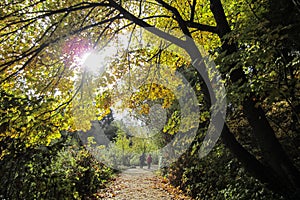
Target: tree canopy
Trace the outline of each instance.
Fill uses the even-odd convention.
[[[91,127],[91,122],[96,120],[100,121],[113,113],[115,118],[132,117],[140,127],[156,130],[162,145],[168,146],[173,141],[177,142],[183,137],[182,143],[171,146],[172,150],[183,153],[179,146],[185,146],[183,150],[189,152],[180,157],[177,164],[183,164],[192,157],[208,149],[207,154],[214,147],[219,135],[222,142],[249,174],[265,184],[272,190],[288,198],[300,198],[299,147],[299,98],[299,51],[300,43],[298,35],[300,27],[299,19],[300,2],[293,0],[284,2],[276,1],[181,0],[117,1],[112,0],[92,1],[65,0],[61,1],[43,0],[4,0],[1,4],[0,23],[0,99],[1,103],[0,144],[1,152],[0,159],[24,153],[25,149],[49,145],[61,137],[62,132],[88,131]],[[120,131],[117,145],[128,144],[128,138]],[[188,134],[192,135],[188,138],[184,138]]]

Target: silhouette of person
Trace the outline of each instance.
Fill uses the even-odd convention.
[[[143,168],[145,161],[145,154],[144,153],[140,156],[139,161],[140,159],[140,168]]]

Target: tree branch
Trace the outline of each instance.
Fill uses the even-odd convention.
[[[176,8],[168,4],[162,0],[155,0],[159,3],[165,8],[173,13],[181,29],[186,36],[191,37],[190,31],[188,29],[185,22],[179,12]]]
[[[186,25],[191,28],[195,28],[199,30],[200,31],[205,31],[217,34],[219,34],[217,27],[208,25],[206,25],[194,22],[189,21],[185,21]]]
[[[68,34],[63,35],[48,42],[43,44],[39,47],[38,48],[26,53],[14,60],[12,60],[1,65],[0,66],[4,68],[0,69],[0,72],[2,72],[8,67],[12,65],[18,61],[22,61],[21,60],[30,56],[30,58],[15,72],[11,74],[2,80],[0,82],[1,85],[3,83],[14,76],[18,74],[18,72],[26,68],[27,65],[43,50],[52,44],[62,40],[71,35],[74,35],[85,30],[104,24],[115,20],[118,19],[123,18],[119,15],[116,16],[109,19],[104,20],[97,23],[88,25],[82,28],[75,30]]]
[[[190,22],[192,23],[194,20],[195,11],[196,3],[198,1],[194,0],[193,1],[193,3],[191,7],[191,11]]]
[[[120,5],[113,0],[109,0],[109,2],[110,6],[118,10],[122,15],[125,18],[140,26],[145,28],[150,32],[168,41],[173,43],[178,46],[184,49],[186,48],[186,44],[185,41],[178,39],[178,38],[171,35],[160,30],[146,22],[141,19],[140,19],[129,12]]]

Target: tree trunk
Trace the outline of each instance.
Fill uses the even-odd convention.
[[[221,137],[223,142],[228,148],[238,159],[243,165],[244,167],[251,175],[265,183],[269,183],[269,188],[270,188],[277,191],[281,190],[281,184],[278,184],[279,179],[275,176],[273,170],[264,165],[256,159],[257,158],[250,153],[237,141],[235,137],[229,129],[227,125],[225,125],[222,132]]]

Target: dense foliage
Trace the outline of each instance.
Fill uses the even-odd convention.
[[[273,192],[269,190],[258,180],[248,175],[245,170],[229,152],[223,147],[225,146],[219,144],[217,148],[208,156],[203,159],[199,160],[197,155],[186,157],[170,167],[168,174],[166,174],[172,184],[181,188],[195,199],[271,199],[278,200],[284,198],[279,195],[274,194]]]
[[[165,173],[173,184],[180,187],[195,198],[204,199],[300,199],[299,149],[300,109],[300,42],[298,34],[300,30],[300,3],[296,0],[231,1],[227,0],[180,0],[118,1],[112,0],[96,1],[64,0],[60,1],[46,0],[4,0],[0,7],[0,131],[1,197],[17,199],[64,198],[83,198],[93,193],[109,179],[111,171],[82,148],[83,144],[99,148],[87,134],[81,142],[70,142],[67,135],[77,132],[83,134],[93,128],[92,122],[100,123],[99,131],[108,137],[108,142],[100,147],[109,153],[99,152],[93,156],[118,157],[122,164],[131,165],[130,160],[137,160],[132,153],[143,153],[168,146],[166,156],[183,153],[182,146],[189,148]],[[199,159],[199,152],[203,153],[202,143],[210,123],[215,125],[216,132],[220,133],[220,140],[207,157]],[[222,130],[218,130],[216,124],[223,120],[222,111],[214,113],[223,99],[226,99],[227,116]],[[111,126],[113,116],[128,122],[125,126]],[[216,89],[219,85],[226,85],[226,95]],[[211,58],[215,60],[220,76],[210,68],[214,63]],[[185,139],[176,145],[178,135]],[[200,71],[192,66],[200,62]],[[196,138],[184,138],[192,132]],[[215,139],[208,139],[207,144],[214,143]],[[138,138],[146,135],[148,140]]]
[[[5,156],[1,161],[1,176],[0,180],[2,185],[0,191],[2,199],[81,199],[91,197],[96,193],[98,189],[104,188],[106,183],[112,179],[113,171],[96,160],[92,156],[84,147],[80,147],[74,138],[68,137],[55,142],[49,146],[45,146],[34,149],[28,149],[24,152]]]

